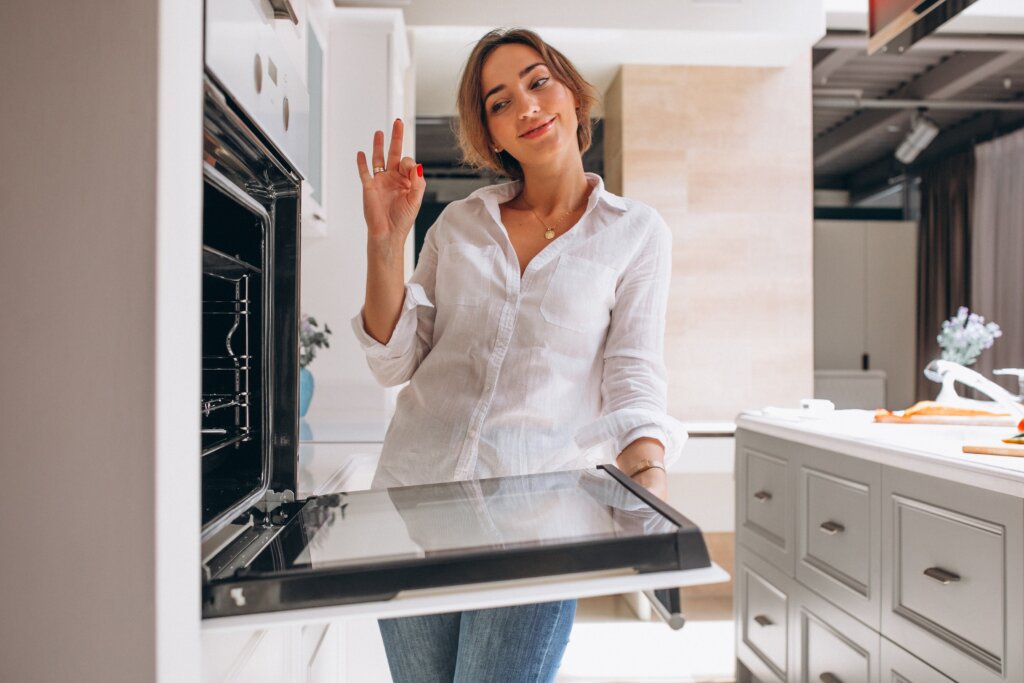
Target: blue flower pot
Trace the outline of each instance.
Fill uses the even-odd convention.
[[[300,417],[304,417],[308,411],[314,391],[314,379],[312,374],[307,368],[302,367],[299,373],[299,413]]]

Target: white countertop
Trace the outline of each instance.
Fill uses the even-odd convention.
[[[965,445],[999,445],[1000,440],[1016,433],[1014,427],[994,427],[892,424],[873,422],[873,411],[859,410],[839,410],[825,417],[799,416],[795,410],[788,415],[766,415],[759,411],[744,413],[737,418],[737,428],[751,431],[900,468],[1024,498],[1024,457],[964,454],[961,449]]]
[[[338,415],[301,418],[300,423],[300,441],[320,443],[382,443],[390,418],[381,412],[371,413],[364,411],[353,413],[346,417]],[[720,437],[731,437],[736,429],[735,422],[719,421],[681,421],[691,438]]]

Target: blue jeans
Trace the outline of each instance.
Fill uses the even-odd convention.
[[[548,683],[554,680],[572,629],[576,608],[576,599],[562,601],[440,614],[378,620],[392,676],[395,683]]]

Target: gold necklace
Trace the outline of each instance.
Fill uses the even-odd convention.
[[[548,240],[552,240],[556,235],[555,229],[545,223],[535,211],[532,206],[527,203],[524,198],[523,201],[537,220],[545,229],[544,237]],[[561,220],[573,213],[574,209],[570,209],[557,220]]]

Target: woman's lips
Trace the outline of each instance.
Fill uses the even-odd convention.
[[[544,134],[553,127],[555,117],[553,117],[545,123],[520,135],[520,137],[531,139],[538,137]]]

